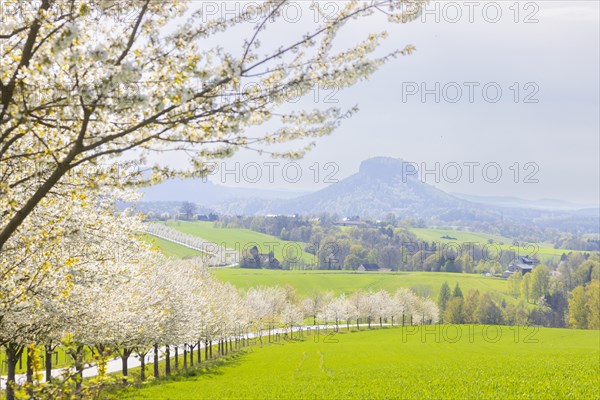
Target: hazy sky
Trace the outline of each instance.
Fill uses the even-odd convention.
[[[271,167],[276,179],[272,184],[266,178],[268,170],[262,163],[274,161],[268,157],[242,152],[226,162],[229,169],[238,161],[242,169],[249,161],[260,164],[265,178],[257,182],[244,182],[242,170],[240,186],[295,190],[313,190],[325,186],[324,178],[327,173],[334,173],[334,178],[341,179],[357,171],[362,160],[376,156],[398,157],[435,171],[435,163],[440,163],[440,174],[430,173],[424,180],[447,191],[481,195],[507,195],[531,199],[554,198],[589,204],[598,203],[600,187],[599,42],[599,7],[597,1],[549,1],[521,2],[507,1],[491,2],[431,2],[425,15],[417,21],[401,25],[388,25],[379,20],[358,24],[340,34],[339,46],[360,40],[368,33],[386,30],[391,33],[384,50],[404,47],[407,43],[416,46],[417,53],[388,63],[368,81],[339,93],[324,92],[315,100],[302,101],[309,108],[325,106],[325,98],[338,100],[341,106],[359,105],[361,111],[330,136],[319,140],[317,147],[300,162],[304,179],[292,184],[293,178],[282,179],[284,160],[281,166]],[[309,20],[268,31],[265,40],[272,41],[288,32],[307,31]],[[240,37],[224,39],[223,46],[239,47]],[[235,184],[232,173],[224,179],[217,177],[215,181],[231,185]],[[321,173],[314,184],[315,169],[308,168],[318,162]],[[469,179],[468,163],[472,164],[473,179]],[[457,165],[461,167],[462,177],[457,179]],[[502,172],[502,178],[494,178],[497,170]],[[245,171],[254,176],[253,166]],[[423,99],[423,89],[430,90]],[[286,171],[293,176],[294,167]],[[463,97],[457,98],[459,88]]]

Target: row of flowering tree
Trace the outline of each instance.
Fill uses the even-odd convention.
[[[360,329],[360,322],[366,323],[370,329],[374,323],[380,326],[386,325],[429,324],[438,322],[439,312],[437,305],[430,299],[417,296],[414,292],[406,288],[402,288],[393,293],[383,290],[365,293],[361,291],[356,292],[347,298],[344,294],[335,298],[330,294],[325,295],[319,314],[321,320],[335,324],[335,329],[339,330],[341,322],[349,331],[351,323],[355,323],[357,329]],[[304,301],[312,308],[312,300],[309,298]]]
[[[5,350],[8,378],[7,399],[15,398],[12,386],[16,372],[16,363],[31,344],[45,345],[47,364],[51,360],[48,356],[67,334],[72,334],[76,341],[81,337],[80,346],[74,346],[73,359],[77,369],[83,368],[81,354],[90,336],[102,337],[101,329],[108,330],[107,319],[114,315],[113,311],[118,305],[118,300],[127,301],[129,288],[139,284],[140,269],[145,265],[151,265],[155,254],[137,238],[142,226],[140,216],[127,211],[117,213],[114,205],[116,199],[133,199],[129,193],[115,190],[98,192],[91,189],[86,195],[69,190],[69,184],[58,187],[16,232],[0,253],[0,344]],[[28,380],[34,379],[29,365]],[[28,351],[35,351],[33,346]]]
[[[315,309],[307,299],[300,299],[288,288],[254,288],[244,293],[230,285],[214,279],[207,269],[203,258],[175,261],[164,258],[139,237],[145,229],[142,216],[128,210],[120,212],[114,207],[117,200],[135,200],[134,195],[124,190],[91,190],[85,195],[71,191],[67,185],[58,188],[11,238],[10,245],[4,247],[0,255],[0,343],[5,355],[8,381],[6,398],[13,399],[18,363],[26,352],[28,383],[36,383],[35,350],[43,347],[47,381],[52,381],[52,355],[58,346],[64,347],[72,360],[75,390],[82,394],[81,377],[89,352],[100,362],[110,356],[121,356],[123,375],[128,376],[128,359],[135,354],[144,363],[148,354],[153,354],[156,367],[160,351],[165,353],[168,372],[172,354],[177,367],[181,350],[184,366],[200,359],[202,347],[206,357],[211,356],[214,342],[221,354],[252,333],[261,338],[265,330],[269,333],[273,327],[299,327],[307,317],[319,318],[322,323],[364,319],[369,324],[376,319],[393,321],[410,317],[420,323],[436,321],[437,310],[427,308],[427,301],[413,297],[405,303],[401,295],[391,296],[384,292],[368,293],[358,292],[347,298],[322,295],[328,300]]]
[[[147,355],[154,354],[154,375],[159,376],[158,362],[160,354],[166,358],[165,373],[170,375],[173,361],[175,368],[186,367],[213,357],[213,346],[220,355],[243,345],[251,335],[262,343],[264,334],[270,339],[274,328],[291,332],[302,330],[305,319],[314,316],[313,297],[298,297],[293,289],[278,287],[256,287],[244,291],[214,278],[200,258],[185,260],[168,260],[141,244],[130,234],[138,225],[137,217],[124,214],[106,222],[127,223],[128,229],[111,231],[112,224],[103,225],[107,235],[117,233],[123,241],[130,240],[136,253],[124,260],[99,259],[103,264],[70,262],[67,294],[60,298],[37,296],[32,303],[6,313],[1,323],[2,341],[7,357],[9,381],[14,382],[17,362],[23,352],[31,352],[43,345],[46,350],[46,379],[51,380],[51,354],[57,345],[64,345],[72,358],[71,374],[75,376],[74,390],[83,393],[81,378],[85,365],[84,353],[91,352],[98,362],[114,356],[121,357],[123,378],[128,376],[128,360],[135,354],[141,361],[141,379],[145,380]],[[408,289],[400,289],[392,294],[385,291],[371,292],[358,291],[349,296],[328,293],[320,294],[316,313],[319,324],[334,323],[336,331],[342,321],[349,328],[354,323],[359,330],[361,324],[404,324],[437,322],[438,309],[431,300],[418,297]],[[32,387],[28,390],[47,390],[31,371],[27,377]],[[9,400],[15,394],[11,386],[7,390]],[[35,358],[28,354],[27,361]]]
[[[314,146],[315,139],[329,134],[356,111],[356,107],[298,107],[293,101],[319,88],[344,89],[368,78],[383,64],[415,50],[411,44],[386,53],[378,47],[387,36],[384,23],[405,23],[418,19],[424,0],[361,0],[342,2],[334,14],[318,1],[264,0],[232,12],[223,4],[215,15],[206,12],[203,2],[56,0],[25,0],[3,3],[0,30],[0,344],[6,352],[9,377],[14,377],[16,361],[31,343],[45,344],[49,353],[67,335],[77,370],[83,368],[82,351],[88,346],[98,354],[118,350],[125,361],[132,352],[142,354],[158,343],[196,343],[198,338],[216,338],[243,308],[231,305],[227,287],[206,278],[201,269],[171,266],[184,269],[177,275],[165,272],[167,264],[135,238],[143,230],[136,215],[114,213],[114,199],[129,200],[111,191],[154,184],[175,177],[200,177],[212,172],[210,161],[226,157],[243,148],[283,157],[299,157]],[[290,22],[286,10],[300,8],[304,28],[285,35],[272,34]],[[339,32],[353,32],[362,20],[377,28],[352,40],[335,40]],[[175,167],[164,161],[164,152],[172,152],[182,159]],[[114,163],[122,155],[133,162],[124,164]],[[9,384],[8,399],[15,397]],[[210,293],[210,302],[202,294]]]
[[[217,266],[234,264],[239,262],[239,254],[234,250],[228,250],[224,247],[216,243],[208,241],[197,236],[181,232],[166,225],[158,223],[150,223],[146,225],[145,232],[149,234],[169,241],[174,242],[203,253],[203,257],[208,265],[213,265]]]

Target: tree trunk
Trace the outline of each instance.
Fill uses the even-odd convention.
[[[33,383],[33,366],[32,351],[28,346],[26,353],[26,382],[30,384]],[[30,397],[32,397],[32,393],[29,393]]]
[[[205,360],[208,360],[208,353],[209,349],[208,342],[209,341],[205,340]]]
[[[140,369],[140,379],[143,383],[145,381],[146,377],[146,364],[145,355],[148,353],[143,353],[145,354],[138,354],[138,355],[140,358],[140,364],[141,362]]]
[[[200,364],[201,362],[201,340],[198,340],[197,345],[197,363]]]
[[[193,351],[195,346],[193,345],[189,345],[189,350],[190,362],[190,366],[193,366],[194,364],[194,351]]]
[[[128,359],[131,354],[133,350],[126,348],[122,350],[121,360],[122,358],[122,368],[123,382],[126,382],[128,374]]]
[[[12,355],[8,354],[7,350],[7,373],[6,396],[6,400],[15,400],[14,392],[14,388],[16,377],[16,363],[17,363],[16,359],[13,359]]]
[[[359,325],[359,320],[357,317],[356,322],[356,326],[357,330],[360,330]]]
[[[170,376],[171,372],[170,347],[169,345],[166,345],[166,351],[165,368],[165,372],[166,376]]]
[[[212,340],[208,343],[210,343],[210,349],[209,351],[211,360],[213,357],[213,347]]]
[[[187,369],[187,344],[184,344],[183,359],[183,368],[186,369]]]
[[[78,379],[76,383],[76,390],[78,393],[80,392],[82,387],[83,373],[83,354],[84,346],[82,345],[78,345],[76,349],[76,352],[74,356],[75,360],[75,370],[76,370],[78,375],[79,375]]]
[[[159,351],[158,344],[155,344],[154,347],[154,376],[155,378],[159,378]]]
[[[23,347],[12,343],[7,345],[6,346],[7,372],[6,396],[6,400],[15,400],[15,392],[14,392],[16,380],[16,366],[22,354]]]
[[[177,370],[179,369],[179,365],[178,350],[178,346],[175,346],[175,356],[174,354],[175,360],[175,370]]]
[[[54,349],[52,345],[45,345],[45,366],[46,378],[46,382],[51,382],[52,378],[52,354]]]
[[[122,374],[125,382],[127,375],[128,377],[128,357],[126,356],[121,356],[122,362]]]
[[[383,320],[381,316],[380,316],[379,320],[380,324],[380,328],[382,328],[382,322]]]
[[[122,362],[122,374],[125,380],[128,375],[128,356],[121,356]]]

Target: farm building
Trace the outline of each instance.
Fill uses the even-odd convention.
[[[380,269],[377,263],[363,263],[356,269],[359,271],[379,271]]]
[[[527,257],[528,256],[519,256],[509,263],[508,268],[503,274],[503,277],[507,278],[511,275],[516,272],[520,272],[522,274],[528,273],[532,271],[539,262],[539,260]]]

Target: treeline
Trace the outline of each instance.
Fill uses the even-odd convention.
[[[353,222],[361,222],[362,226],[339,226],[337,217],[328,214],[315,218],[293,216],[255,217],[222,217],[215,225],[222,228],[244,228],[278,237],[283,240],[307,243],[302,250],[314,256],[312,263],[302,260],[273,260],[272,255],[260,257],[261,249],[251,249],[251,254],[243,254],[243,266],[256,268],[260,265],[266,268],[300,269],[333,269],[356,270],[362,265],[375,265],[379,268],[393,270],[412,271],[484,273],[498,274],[502,272],[511,260],[515,258],[516,252],[509,250],[497,251],[498,247],[493,243],[473,243],[469,244],[430,242],[419,240],[407,227],[399,226],[399,222],[393,218],[385,221],[360,221],[357,216]]]
[[[480,293],[479,290],[471,289],[465,296],[457,283],[453,290],[449,287],[448,282],[444,282],[441,287],[438,299],[438,305],[440,309],[440,322],[454,324],[477,324],[500,325],[517,325],[531,323],[533,317],[528,311],[524,304],[521,303],[516,306],[507,302],[494,300],[493,296],[488,292]]]
[[[589,251],[600,251],[600,235],[596,234],[575,235],[571,233],[562,233],[558,238],[552,241],[555,248],[560,249],[569,249]]]
[[[426,221],[422,218],[412,217],[398,218],[395,214],[390,214],[380,220],[365,218],[351,217],[351,219],[361,220],[370,225],[381,227],[401,228],[414,227],[424,228],[428,226],[435,226],[441,229],[450,229],[454,226],[461,226],[468,227],[473,230],[513,238],[522,242],[536,243],[550,243],[557,249],[589,251],[600,251],[600,235],[588,233],[581,234],[576,232],[586,232],[585,228],[575,231],[566,229],[562,231],[554,227],[544,226],[544,218],[540,219],[540,224],[525,224],[512,220],[504,221],[500,219],[479,218],[481,210],[472,210],[473,218],[464,220],[458,219],[450,222],[445,218],[436,218]],[[326,229],[343,218],[339,215],[330,213],[323,213],[315,216],[274,216],[270,217],[258,216],[221,216],[220,226],[245,228],[279,237],[284,240],[311,242],[311,228],[316,225]]]
[[[578,328],[598,327],[598,311],[600,300],[599,296],[593,297],[594,291],[597,295],[598,281],[600,277],[600,256],[596,254],[586,257],[578,253],[572,253],[559,263],[558,268],[553,272],[548,267],[541,265],[535,268],[532,273],[523,275],[515,273],[508,280],[509,289],[514,298],[518,298],[528,303],[536,304],[544,314],[546,318],[545,325],[559,327],[571,326]],[[585,320],[580,316],[586,316]]]
[[[530,325],[550,327],[565,327],[562,317],[549,307],[545,306],[535,306],[522,300],[514,303],[498,298],[491,293],[472,289],[464,295],[458,285],[452,291],[447,282],[442,285],[438,299],[438,303],[440,310],[440,319],[442,323],[459,324],[479,324],[516,326],[517,325]]]
[[[598,215],[597,210],[564,211],[550,210],[541,210],[522,208],[505,208],[501,211],[487,208],[465,208],[448,210],[425,221],[419,218],[407,218],[402,221],[419,221],[422,226],[461,226],[468,227],[473,230],[517,239],[526,242],[552,243],[555,248],[589,251],[600,251],[600,244],[598,232]],[[575,238],[567,247],[563,247],[559,238],[563,235]]]
[[[572,253],[561,262],[556,270],[551,270],[548,266],[542,265],[536,266],[531,273],[522,274],[518,272],[511,275],[507,281],[507,290],[516,301],[514,303],[496,299],[493,295],[472,290],[463,296],[458,284],[452,291],[447,284],[442,286],[438,299],[442,321],[449,323],[477,323],[514,325],[529,324],[550,327],[569,327],[581,329],[600,329],[600,256],[596,254],[586,257],[578,253]]]

